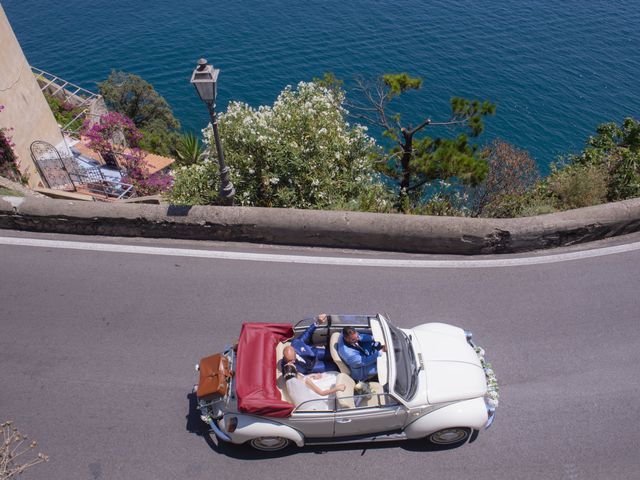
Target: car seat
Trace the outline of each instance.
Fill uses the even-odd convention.
[[[285,381],[284,377],[282,373],[281,362],[283,358],[283,352],[285,347],[291,345],[290,340],[285,342],[279,342],[276,347],[276,385],[281,395],[282,400],[289,403],[293,403],[292,399],[289,396],[285,386]]]
[[[341,373],[345,374],[349,376],[351,375],[349,368],[339,355],[337,349],[339,339],[342,334],[339,332],[335,332],[331,335],[329,343],[330,353],[332,358],[334,362],[338,367]]]

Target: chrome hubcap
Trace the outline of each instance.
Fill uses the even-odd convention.
[[[455,429],[447,429],[436,432],[430,436],[430,440],[434,443],[439,444],[450,444],[459,442],[466,438],[468,434],[466,430],[454,428]]]
[[[260,450],[270,451],[282,449],[288,445],[288,440],[281,437],[259,437],[251,441],[252,446]]]

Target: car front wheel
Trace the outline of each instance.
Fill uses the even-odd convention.
[[[430,443],[437,445],[448,445],[463,444],[470,436],[472,429],[460,427],[456,427],[452,428],[449,428],[437,431],[428,436],[427,439]]]
[[[265,451],[270,452],[282,450],[288,447],[292,443],[288,439],[281,437],[260,437],[252,439],[248,442],[253,448],[261,451]]]

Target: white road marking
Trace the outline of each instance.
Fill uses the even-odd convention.
[[[219,251],[110,244],[11,237],[0,237],[0,244],[7,245],[106,252],[214,259],[323,265],[410,268],[488,268],[526,266],[579,260],[640,250],[640,242],[589,250],[528,257],[451,260],[382,259],[368,258],[311,256]]]

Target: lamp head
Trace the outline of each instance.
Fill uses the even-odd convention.
[[[217,93],[217,80],[219,73],[219,69],[215,69],[212,65],[208,64],[206,59],[201,58],[193,71],[190,83],[194,85],[200,99],[205,103],[211,105],[215,104]]]

